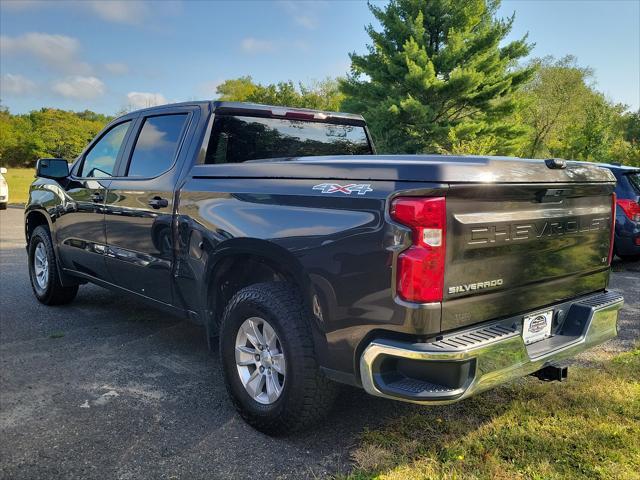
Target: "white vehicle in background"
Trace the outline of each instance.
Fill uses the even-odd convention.
[[[0,171],[0,210],[5,210],[7,207],[9,199],[9,192],[8,185],[3,175],[7,173],[7,169],[1,166]]]

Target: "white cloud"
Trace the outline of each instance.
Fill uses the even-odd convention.
[[[104,65],[104,69],[109,73],[113,75],[124,75],[128,73],[129,73],[129,68],[127,64],[121,63],[108,63]]]
[[[144,17],[148,14],[148,8],[146,4],[140,1],[130,0],[94,0],[87,1],[84,5],[105,20],[118,23],[135,24],[140,23]]]
[[[64,1],[44,0],[1,0],[3,10],[5,9],[18,12],[33,10],[55,9],[66,10],[83,10],[101,18],[105,21],[133,25],[139,24],[146,20],[152,15],[160,15],[173,17],[182,13],[182,0],[165,0],[152,2],[140,0],[68,0]]]
[[[318,14],[318,8],[324,8],[325,4],[324,2],[298,2],[291,0],[287,1],[283,0],[276,3],[289,15],[295,24],[309,30],[313,30],[317,28],[319,23]]]
[[[134,109],[143,108],[166,104],[169,102],[163,95],[159,93],[141,92],[129,92],[127,95],[128,104]]]
[[[220,79],[218,80],[201,83],[198,87],[198,92],[206,98],[217,98],[217,88],[222,84],[224,80]]]
[[[313,17],[306,15],[298,15],[294,16],[294,21],[299,25],[305,27],[303,28],[311,29],[315,29],[317,26],[317,21]]]
[[[57,82],[52,85],[52,90],[56,93],[65,97],[81,100],[93,99],[102,95],[105,93],[105,84],[99,79],[92,76],[74,76]]]
[[[274,42],[268,40],[258,39],[251,37],[247,37],[241,40],[241,48],[244,52],[252,54],[265,53],[270,53],[275,51],[275,46]]]
[[[147,149],[152,148],[159,148],[171,145],[171,144],[166,138],[168,132],[159,130],[156,126],[151,123],[146,123],[144,128],[136,144],[136,148],[143,148]]]
[[[25,95],[34,91],[36,87],[36,83],[23,76],[18,74],[3,74],[0,78],[0,96],[3,96],[7,94],[14,95]]]
[[[68,36],[31,32],[16,37],[0,36],[0,50],[3,55],[30,55],[40,60],[51,68],[68,74],[83,75],[87,75],[91,73],[91,68],[87,63],[79,61],[78,56],[80,45],[77,39]]]
[[[19,11],[20,10],[25,10],[40,6],[43,3],[36,0],[3,0],[2,7],[11,10]]]

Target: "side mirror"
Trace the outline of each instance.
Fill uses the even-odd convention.
[[[7,174],[7,169],[4,167],[0,167],[0,174],[5,175],[3,174]]]
[[[54,179],[62,179],[69,176],[69,166],[66,160],[57,158],[44,158],[38,160],[36,166],[36,176],[39,177]]]

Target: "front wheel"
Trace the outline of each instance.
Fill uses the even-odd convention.
[[[78,291],[78,286],[62,286],[58,273],[58,268],[49,231],[43,226],[38,226],[34,231],[30,237],[28,253],[29,272],[32,289],[37,299],[42,303],[48,305],[59,305],[71,302],[75,297]]]
[[[278,435],[309,427],[323,417],[329,409],[335,397],[336,385],[325,377],[319,369],[315,356],[309,323],[303,303],[293,286],[283,283],[264,283],[246,287],[234,295],[224,312],[220,332],[220,352],[227,389],[238,412],[253,427],[267,434]]]

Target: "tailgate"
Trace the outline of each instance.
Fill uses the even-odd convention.
[[[446,261],[442,315],[442,330],[447,331],[462,326],[524,312],[605,288],[608,280],[608,260],[610,245],[613,183],[581,184],[555,184],[510,185],[453,185],[447,196],[447,216]]]

